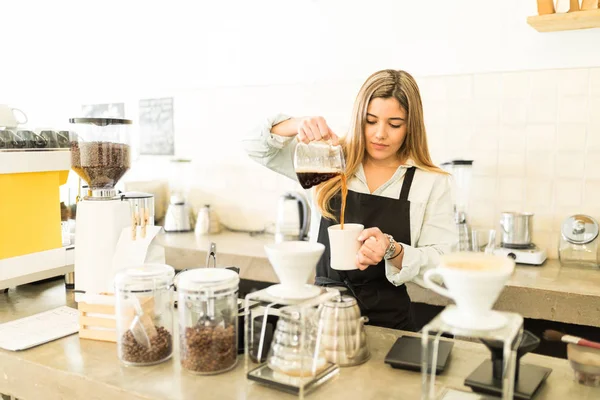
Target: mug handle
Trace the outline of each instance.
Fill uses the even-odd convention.
[[[16,108],[12,108],[13,114],[14,116],[14,112],[17,111],[24,117],[24,121],[20,121],[18,120],[16,121],[20,124],[25,124],[28,122],[28,118],[26,114],[21,110]],[[15,119],[17,119],[16,115],[15,114]]]
[[[438,276],[443,278],[442,272],[436,269],[431,269],[426,271],[423,277],[427,287],[437,293],[448,298],[453,299],[453,297],[448,290],[435,283],[431,280],[432,276]]]

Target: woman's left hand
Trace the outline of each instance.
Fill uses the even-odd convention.
[[[366,229],[359,235],[358,240],[364,242],[357,253],[356,264],[359,270],[364,270],[372,265],[376,265],[381,262],[390,243],[388,237],[383,234],[380,229],[375,227]]]

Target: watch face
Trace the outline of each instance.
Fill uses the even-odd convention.
[[[388,247],[384,256],[385,260],[386,259],[393,256],[396,250],[396,245],[395,241],[391,235],[386,234],[386,235],[388,238],[390,243]]]

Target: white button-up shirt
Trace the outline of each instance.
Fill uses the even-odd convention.
[[[427,171],[417,168],[409,193],[411,246],[403,242],[404,252],[401,269],[394,266],[390,260],[385,262],[387,280],[398,286],[412,280],[424,287],[422,276],[426,270],[438,266],[440,255],[450,251],[458,240],[458,232],[454,221],[452,181],[451,176]],[[297,141],[271,133],[271,127],[291,117],[280,114],[267,119],[244,139],[243,143],[246,151],[252,159],[267,167],[292,179],[297,180],[293,164],[293,156]],[[362,164],[354,176],[348,178],[348,189],[357,192],[398,199],[407,168],[415,165],[412,160],[408,160],[405,165],[401,165],[390,179],[372,193],[368,187]],[[317,241],[321,217],[314,199],[314,187],[306,191],[311,205],[310,240]]]

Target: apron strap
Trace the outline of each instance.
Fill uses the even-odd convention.
[[[408,168],[405,174],[403,184],[400,192],[399,199],[400,200],[408,200],[408,196],[416,170],[416,167],[411,167],[409,168]]]

